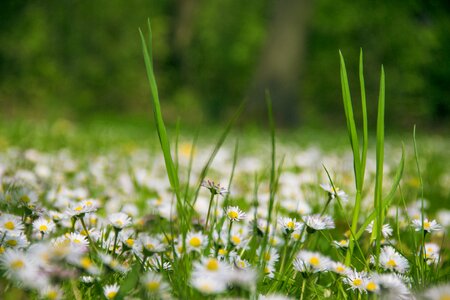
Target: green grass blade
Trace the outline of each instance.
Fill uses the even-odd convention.
[[[349,137],[353,153],[354,165],[354,170],[357,189],[360,185],[361,171],[361,164],[359,150],[359,145],[356,127],[353,112],[351,97],[348,79],[344,58],[339,50],[340,60],[340,70],[342,91],[343,101]]]
[[[378,267],[378,259],[380,251],[382,235],[381,234],[381,227],[383,223],[384,216],[383,215],[382,190],[383,173],[384,153],[384,123],[385,101],[385,78],[384,69],[382,65],[381,69],[380,84],[379,99],[378,104],[377,127],[376,159],[376,169],[375,192],[374,198],[376,213],[376,221],[373,227],[373,232],[376,236],[376,264]]]
[[[361,103],[363,127],[363,142],[361,158],[360,190],[362,190],[364,182],[365,171],[367,154],[368,146],[368,130],[367,109],[366,100],[365,83],[364,79],[363,58],[363,52],[361,48],[360,52],[359,73],[360,84],[361,96]]]
[[[403,175],[405,159],[405,152],[404,145],[402,145],[402,154],[401,159],[397,168],[392,187],[388,194],[383,201],[383,208],[386,213],[391,204],[394,198],[396,192],[399,186],[401,179]],[[355,239],[358,240],[362,235],[367,227],[376,217],[376,210],[374,210],[366,219],[361,227],[355,235]]]

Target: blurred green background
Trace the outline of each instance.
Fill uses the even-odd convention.
[[[425,129],[444,130],[449,127],[450,105],[450,2],[418,0],[404,1],[341,1],[235,0],[85,1],[66,0],[24,1],[2,0],[0,6],[0,102],[2,119],[67,119],[79,122],[94,118],[143,118],[151,116],[149,94],[138,31],[138,27],[145,27],[147,18],[151,18],[154,35],[154,61],[164,112],[170,124],[180,118],[183,124],[211,124],[228,119],[243,99],[248,99],[245,122],[258,124],[266,121],[264,88],[271,90],[278,125],[287,127],[304,126],[327,128],[345,125],[340,88],[338,50],[341,49],[346,59],[355,101],[359,100],[357,65],[360,46],[364,51],[370,118],[374,120],[378,88],[380,65],[385,65],[387,85],[387,102],[386,123],[389,128],[411,129],[414,123]]]

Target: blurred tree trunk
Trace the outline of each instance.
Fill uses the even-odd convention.
[[[259,118],[266,118],[264,92],[267,88],[270,92],[273,103],[275,117],[279,125],[286,126],[292,126],[300,123],[299,110],[299,89],[300,79],[306,47],[306,38],[308,21],[311,14],[312,4],[312,0],[300,0],[296,1],[286,0],[274,0],[272,8],[273,14],[269,24],[268,35],[248,93],[248,97],[250,101],[249,110]]]

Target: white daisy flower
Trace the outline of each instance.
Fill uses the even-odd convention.
[[[247,260],[243,259],[239,258],[241,257],[236,257],[233,262],[233,266],[240,270],[247,270],[250,266],[250,264]]]
[[[303,217],[303,220],[307,227],[307,232],[312,233],[319,230],[331,229],[335,228],[335,225],[333,220],[332,217],[326,215],[322,216],[318,214],[314,214],[316,215],[308,215]]]
[[[66,234],[67,239],[74,245],[77,246],[82,246],[87,247],[89,244],[89,242],[85,236],[79,233],[73,232],[69,233],[71,234]]]
[[[5,214],[7,213],[0,215],[0,232],[3,232],[18,233],[24,230],[24,225],[21,218],[17,216],[10,214]]]
[[[356,270],[352,270],[346,274],[346,278],[344,278],[343,282],[351,287],[350,288],[350,289],[359,291],[360,292],[366,292],[366,283],[368,279],[367,275],[363,272],[357,272]]]
[[[329,270],[337,274],[341,275],[345,275],[349,273],[351,271],[350,268],[349,268],[343,264],[339,262],[332,262],[330,266]]]
[[[43,274],[39,269],[35,261],[31,256],[20,250],[8,249],[0,256],[0,264],[2,268],[5,272],[6,277],[10,279],[18,282],[26,287],[35,288],[35,289],[48,284],[48,277]]]
[[[332,243],[333,246],[337,248],[341,248],[343,249],[348,248],[349,242],[349,240],[347,239],[343,239],[339,241],[335,240]]]
[[[60,287],[48,285],[39,291],[40,296],[45,299],[52,300],[59,300],[63,298],[63,292]]]
[[[202,186],[208,189],[211,193],[211,194],[215,195],[219,194],[219,195],[223,196],[227,193],[228,193],[227,189],[226,189],[219,184],[215,184],[214,181],[208,180],[204,180],[201,185]]]
[[[20,233],[5,233],[4,237],[3,238],[3,245],[4,245],[9,248],[20,249],[26,248],[29,244],[27,238],[24,234]]]
[[[84,215],[84,214],[95,211],[96,209],[96,207],[92,206],[88,206],[86,205],[82,202],[77,202],[73,203],[70,203],[65,212],[69,217],[85,216]]]
[[[401,273],[405,273],[409,268],[409,263],[407,259],[396,251],[393,247],[389,246],[384,246],[381,250],[381,252],[379,258],[379,262],[382,268],[386,270],[397,271],[395,272]]]
[[[436,299],[443,300],[450,299],[450,284],[446,284],[446,285],[435,286],[435,287],[430,288],[424,292],[423,297],[424,299],[429,300],[438,300]]]
[[[264,255],[263,253],[263,258],[266,263],[269,264],[273,265],[274,264],[278,261],[280,256],[275,248],[269,248],[271,249],[266,249]],[[261,249],[262,248],[260,248],[256,251],[261,254]]]
[[[81,256],[83,257],[79,257],[76,261],[70,261],[75,265],[85,270],[92,275],[98,275],[100,274],[100,270],[97,267],[88,256]]]
[[[225,281],[223,280],[219,280],[215,277],[211,276],[195,276],[197,277],[192,277],[191,281],[191,285],[196,289],[203,294],[217,294],[222,292],[225,291],[225,290],[227,286]]]
[[[229,237],[229,241],[232,245],[238,249],[242,248],[243,247],[246,241],[246,238],[236,230],[232,230],[230,233]]]
[[[266,277],[270,278],[274,278],[275,276],[275,268],[274,264],[267,263],[264,267],[264,268],[263,272]]]
[[[433,243],[425,243],[425,255],[428,264],[437,263],[439,262],[440,256],[439,251],[440,253],[440,248],[437,244]]]
[[[201,252],[206,246],[208,242],[208,237],[200,232],[189,232],[187,235],[186,239],[186,243],[187,251],[190,252],[194,251]]]
[[[42,234],[48,234],[52,232],[54,230],[55,226],[54,222],[45,218],[41,217],[39,218],[33,222],[33,227],[34,229]]]
[[[170,288],[169,285],[162,280],[162,276],[156,273],[150,272],[148,272],[142,277],[141,282],[142,283],[144,287],[146,292],[150,295],[160,295],[165,293],[169,291]]]
[[[436,220],[429,221],[426,217],[423,221],[423,228],[422,225],[422,220],[420,219],[416,219],[412,220],[412,226],[416,228],[414,229],[417,231],[424,231],[430,233],[434,231],[440,231],[442,228],[442,226],[438,224]]]
[[[296,221],[296,219],[294,219],[286,217],[280,217],[278,220],[278,224],[280,225],[282,233],[286,235],[290,235],[293,232],[301,229],[302,225],[301,223]]]
[[[108,219],[112,226],[117,230],[121,230],[126,227],[130,225],[131,225],[131,219],[127,214],[120,212],[116,213],[114,213],[108,216]]]
[[[328,271],[332,265],[332,261],[328,258],[317,252],[313,252],[305,250],[301,250],[297,255],[293,263],[294,269],[302,273],[314,273],[319,272]]]
[[[149,236],[145,234],[144,235],[140,235],[138,239],[139,243],[143,246],[143,251],[145,251],[149,253],[158,253],[163,252],[166,248],[167,247],[163,244],[157,239]]]
[[[390,300],[408,300],[413,299],[411,293],[407,287],[401,279],[395,274],[391,273],[392,274],[373,274],[372,279],[378,284],[379,288],[378,294],[379,293],[381,299]]]
[[[348,201],[348,195],[342,190],[339,187],[335,186],[334,187],[330,184],[320,184],[321,188],[326,191],[331,199],[338,198],[343,201],[346,202]]]
[[[392,237],[393,230],[390,224],[384,224],[382,227],[382,234],[385,239],[388,239],[391,235]],[[366,231],[371,234],[373,230],[373,227],[374,221],[373,221],[367,226]]]
[[[239,207],[235,206],[230,206],[226,208],[225,209],[225,213],[229,220],[233,222],[235,221],[239,221],[245,219],[246,215],[243,211],[241,211]]]
[[[108,300],[113,299],[116,297],[119,291],[119,285],[115,283],[115,284],[103,286],[105,287],[103,289],[104,295]]]

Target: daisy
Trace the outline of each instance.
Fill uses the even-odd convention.
[[[142,277],[141,281],[146,291],[149,295],[160,295],[169,291],[169,285],[163,281],[161,275],[152,272],[148,272]]]
[[[336,227],[335,226],[333,219],[329,216],[326,215],[322,216],[318,214],[314,214],[316,215],[308,215],[302,218],[307,227],[307,231],[310,233],[313,233],[318,230],[332,229]]]
[[[330,266],[329,270],[335,273],[340,275],[344,275],[348,274],[351,270],[346,266],[343,264],[339,262],[332,262]]]
[[[342,190],[340,190],[340,188],[336,186],[335,185],[333,189],[333,186],[329,184],[320,184],[321,188],[326,191],[331,199],[338,198],[343,201],[346,202],[348,201],[348,195]]]
[[[278,221],[278,224],[281,226],[281,230],[284,235],[289,235],[293,232],[301,229],[302,224],[296,221],[296,219],[289,218],[285,217],[280,217]]]
[[[224,188],[220,186],[220,182],[219,184],[215,184],[214,181],[208,180],[204,180],[201,185],[203,187],[207,188],[213,196],[218,194],[222,196],[224,196],[224,195],[229,192]]]
[[[445,300],[446,299],[450,299],[450,284],[448,284],[444,285],[436,286],[425,291],[423,295],[425,299],[430,300],[441,299]]]
[[[150,254],[155,253],[163,252],[166,248],[164,244],[163,244],[157,239],[153,237],[151,237],[147,235],[140,235],[139,238],[139,242],[142,246],[144,251],[145,251]]]
[[[41,217],[39,218],[33,222],[33,227],[34,229],[42,234],[46,234],[50,233],[54,230],[55,226],[54,222],[45,218]]]
[[[217,294],[222,292],[225,291],[225,290],[227,286],[225,281],[223,280],[219,280],[215,277],[209,276],[196,276],[191,278],[191,285],[196,289],[203,294]]]
[[[76,246],[88,247],[89,243],[87,239],[86,236],[83,235],[79,233],[73,232],[69,233],[71,234],[66,234],[67,239],[71,242],[70,243]]]
[[[104,286],[103,291],[106,298],[107,299],[113,299],[116,297],[119,290],[119,285],[115,283],[116,284],[108,285]]]
[[[6,247],[17,249],[21,249],[26,248],[29,244],[29,243],[25,235],[21,233],[20,234],[16,233],[7,233],[3,238],[3,245],[8,246]]]
[[[372,279],[378,284],[379,288],[379,294],[381,299],[392,300],[408,300],[413,298],[409,290],[402,280],[395,274],[375,274]]]
[[[121,230],[126,227],[130,225],[131,225],[131,219],[127,214],[120,212],[116,213],[114,213],[108,216],[108,219],[111,224],[114,228],[116,230]]]
[[[0,216],[0,232],[5,232],[16,233],[20,232],[24,229],[24,225],[20,217],[14,215],[8,214],[5,213]]]
[[[352,270],[346,274],[346,278],[344,278],[343,282],[350,286],[350,289],[359,291],[360,292],[366,292],[366,282],[369,280],[364,272],[357,272],[356,270]]]
[[[269,264],[273,265],[274,264],[278,261],[280,256],[275,248],[270,248],[270,250],[267,250],[266,248],[264,255],[263,253],[263,258],[266,263]],[[261,253],[261,250],[263,249],[259,249],[257,253]]]
[[[33,259],[23,251],[19,250],[7,249],[0,257],[0,264],[3,269],[5,269],[5,274],[7,278],[11,279],[20,283],[27,287],[34,288],[39,288],[42,286],[47,285],[49,280],[47,276],[42,273]]]
[[[382,268],[386,269],[384,270],[388,270],[395,271],[401,273],[405,273],[409,268],[409,264],[408,260],[396,251],[393,247],[389,246],[384,246],[381,250],[381,252],[379,258],[379,262]]]
[[[87,213],[95,211],[97,209],[93,206],[87,206],[81,202],[77,202],[75,203],[70,203],[65,212],[69,217],[78,217],[78,216],[82,217]]]
[[[440,248],[437,244],[433,243],[425,243],[425,256],[428,264],[437,263],[439,262],[440,256],[439,251],[440,253]]]
[[[349,240],[347,239],[343,239],[339,241],[335,240],[332,243],[334,247],[343,249],[348,248],[349,242]]]
[[[392,236],[393,231],[392,227],[388,224],[384,224],[382,227],[382,234],[385,239],[387,239],[391,236]],[[373,221],[367,226],[366,231],[371,234],[373,230],[373,227],[374,221]]]
[[[438,224],[436,220],[429,221],[426,217],[423,221],[423,228],[422,225],[422,220],[420,219],[416,219],[412,220],[412,226],[416,228],[414,229],[417,231],[424,231],[430,233],[434,231],[438,231],[442,229],[442,226]]]
[[[39,292],[40,296],[45,299],[52,300],[57,300],[62,299],[63,295],[63,293],[61,289],[59,287],[55,286],[48,285],[41,290]]]
[[[187,235],[186,241],[187,251],[190,252],[194,251],[201,252],[207,244],[208,242],[208,238],[200,232],[189,232]]]
[[[225,209],[225,213],[228,218],[231,222],[238,221],[245,219],[246,215],[244,212],[239,209],[239,207],[235,206],[230,206],[226,208]]]
[[[229,241],[233,246],[237,248],[238,249],[243,247],[241,246],[245,246],[244,244],[246,240],[245,237],[240,234],[237,230],[233,230],[232,232],[231,230],[229,237]]]
[[[329,258],[324,256],[319,253],[305,250],[301,250],[297,255],[294,261],[293,265],[295,270],[302,273],[313,273],[327,271],[331,268],[332,262]]]

